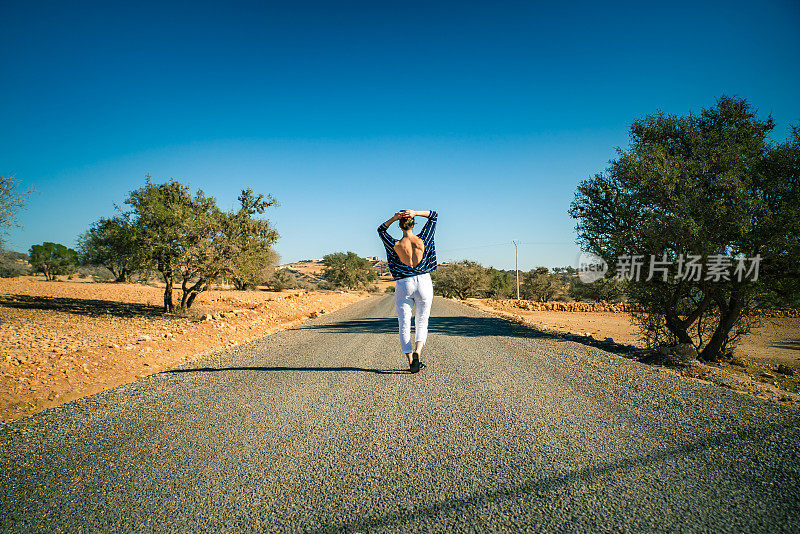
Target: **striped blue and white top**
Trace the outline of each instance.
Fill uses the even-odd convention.
[[[437,263],[434,242],[434,236],[437,219],[437,212],[431,210],[427,221],[418,236],[424,242],[424,250],[422,259],[416,267],[412,267],[403,263],[395,251],[394,246],[398,240],[390,236],[387,231],[387,227],[382,223],[378,228],[378,233],[385,247],[387,255],[388,266],[394,280],[397,280],[413,276],[433,272],[437,267]]]

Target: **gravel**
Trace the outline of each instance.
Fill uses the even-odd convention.
[[[577,531],[796,532],[800,529],[800,412],[676,375],[581,344],[550,337],[447,300],[436,299],[421,373],[410,375],[399,349],[392,296],[378,296],[244,346],[220,352],[186,366],[0,426],[0,532],[34,532],[497,531],[573,532]]]

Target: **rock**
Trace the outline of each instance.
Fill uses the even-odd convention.
[[[685,367],[697,360],[698,355],[696,350],[693,345],[687,343],[673,346],[663,346],[658,348],[653,352],[645,357],[642,361],[663,365],[672,366]]]
[[[741,367],[746,368],[747,366],[745,361],[735,356],[731,356],[729,362],[730,365],[733,365]]]
[[[794,373],[793,369],[783,364],[779,364],[776,369],[777,372],[783,374],[787,376],[792,376],[795,374]]]
[[[203,317],[203,321],[211,321],[213,320],[213,316],[210,314],[205,314]],[[166,333],[165,336],[166,338]]]
[[[674,350],[675,354],[681,358],[685,361],[690,361],[698,359],[698,354],[695,348],[692,344],[688,343],[682,343],[675,346]]]
[[[776,378],[775,375],[766,372],[762,372],[760,376],[769,380],[773,380]]]
[[[152,337],[146,334],[142,334],[144,335],[140,335],[138,339],[141,341],[150,341]]]

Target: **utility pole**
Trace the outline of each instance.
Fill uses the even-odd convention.
[[[518,257],[518,243],[515,239],[512,243],[513,243],[515,247],[515,260],[516,282],[516,299],[520,301],[519,282]]]

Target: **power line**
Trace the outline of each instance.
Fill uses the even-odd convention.
[[[513,240],[512,242],[505,242],[499,243],[456,248],[454,249],[447,249],[436,252],[438,253],[446,253],[456,251],[467,250],[500,246],[506,246],[514,244]],[[516,245],[560,245],[568,244],[570,245],[575,244],[570,242],[548,241],[528,241],[526,242],[516,241]]]
[[[465,250],[481,248],[485,248],[497,246],[506,246],[510,244],[509,242],[502,242],[504,243],[499,243],[483,245],[478,245],[474,246],[457,248],[453,249],[448,249],[440,251],[437,251],[437,253],[443,253],[462,250]]]

